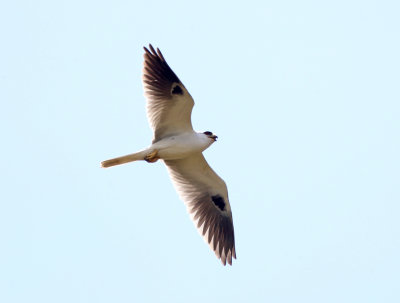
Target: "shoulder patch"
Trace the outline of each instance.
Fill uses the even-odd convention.
[[[172,95],[173,94],[183,95],[183,91],[181,87],[179,85],[175,85],[175,87],[173,87],[172,91]]]
[[[226,210],[225,209],[225,202],[223,198],[219,195],[216,195],[211,197],[212,201],[216,207],[220,209],[222,211]]]

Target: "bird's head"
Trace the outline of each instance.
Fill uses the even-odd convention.
[[[209,138],[213,140],[214,142],[216,141],[218,137],[215,135],[210,131],[206,131],[202,133],[204,134]]]

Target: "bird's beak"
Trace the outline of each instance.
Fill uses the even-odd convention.
[[[217,141],[218,136],[214,135],[210,137],[215,141]]]

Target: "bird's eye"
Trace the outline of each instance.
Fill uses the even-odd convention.
[[[208,136],[211,136],[212,134],[213,133],[209,131],[205,131],[204,134]]]

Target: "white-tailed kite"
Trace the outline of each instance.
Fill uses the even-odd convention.
[[[210,131],[202,132],[195,132],[192,127],[191,112],[195,102],[185,87],[169,66],[159,49],[155,50],[150,43],[148,50],[145,46],[143,80],[145,95],[147,102],[147,114],[150,124],[154,131],[154,136],[151,146],[139,152],[101,162],[102,167],[109,167],[143,159],[151,164],[161,158],[166,165],[176,190],[186,205],[191,216],[200,233],[225,266],[227,261],[232,266],[232,257],[236,259],[233,222],[226,184],[212,169],[206,161],[202,153],[206,149],[217,140],[217,136]]]

